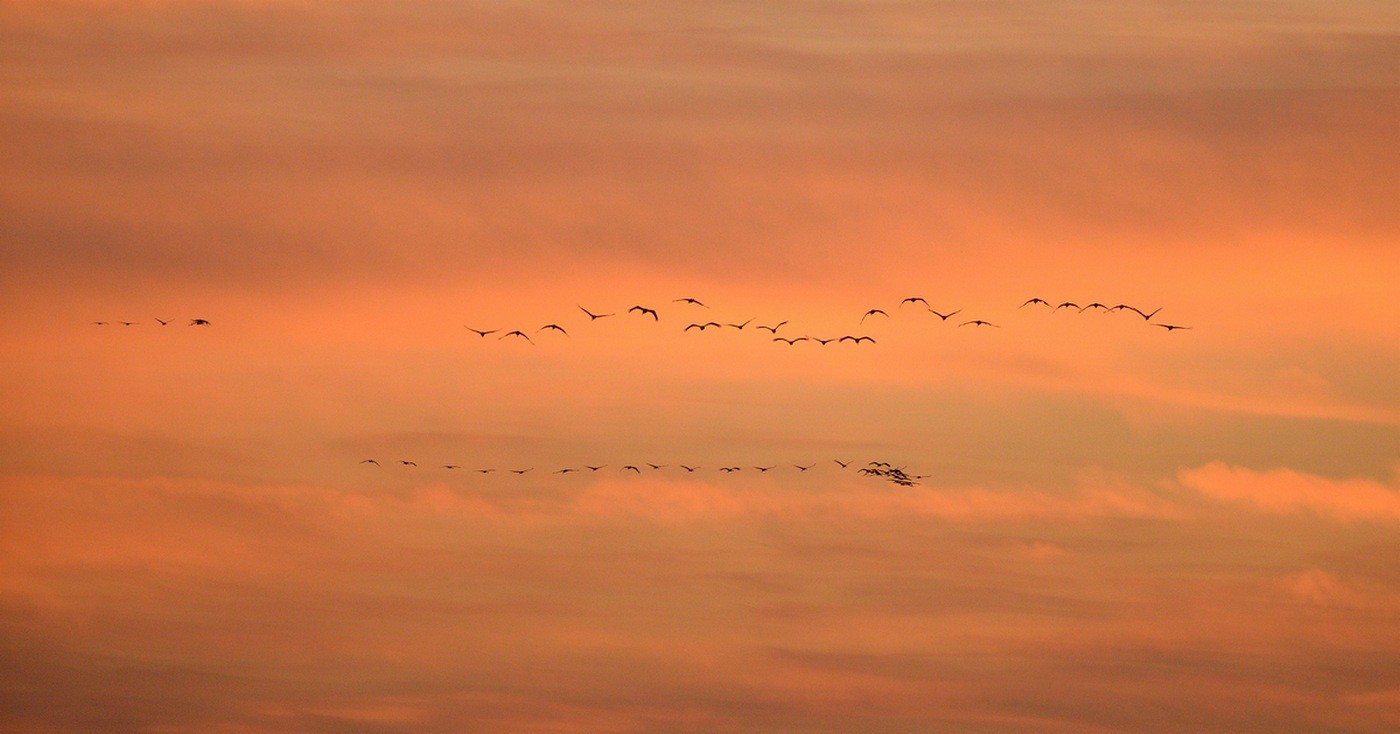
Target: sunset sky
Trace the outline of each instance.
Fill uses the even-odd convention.
[[[991,0],[576,1],[572,0],[0,0],[0,732],[35,733],[643,732],[896,733],[1400,732],[1400,4],[1389,0]],[[870,335],[876,344],[783,345],[754,325],[780,323],[780,336]],[[1019,306],[1030,299],[1134,305],[1157,315]],[[908,488],[855,472],[885,460],[923,478]],[[750,320],[750,327],[683,331],[689,322]],[[950,320],[899,301],[918,295]]]

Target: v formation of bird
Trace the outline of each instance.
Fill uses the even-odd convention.
[[[871,461],[855,470],[858,475],[882,478],[902,486],[912,486],[929,475],[910,474],[903,468],[884,461]],[[720,473],[729,474],[748,470],[763,474],[774,470],[785,469],[787,465],[726,465],[712,468]],[[618,465],[616,470],[623,474],[631,473],[639,475],[665,470],[672,465],[645,462],[641,465],[629,464]],[[584,472],[595,473],[613,465],[607,464],[593,465],[586,464],[576,467],[570,466],[551,470],[550,474],[565,475]],[[533,471],[535,467],[502,469],[495,467],[473,469],[480,474],[506,473],[521,476]],[[791,468],[802,475],[820,465],[817,461],[806,464],[790,464]],[[681,463],[674,466],[688,474],[706,469],[702,466]],[[408,469],[415,469],[420,466],[416,461],[401,459],[390,463]],[[833,459],[837,471],[849,470],[854,461]],[[464,465],[452,463],[439,465],[441,470],[460,470]],[[358,464],[382,467],[381,462],[369,457]]]

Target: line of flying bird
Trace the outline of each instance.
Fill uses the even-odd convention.
[[[791,337],[778,335],[779,330],[791,322],[784,320],[769,324],[754,324],[756,317],[740,322],[723,322],[712,320],[690,322],[682,328],[683,332],[730,328],[741,331],[752,325],[754,329],[768,331],[772,341],[784,343],[790,346],[808,341],[824,346],[833,342],[839,343],[848,342],[858,345],[866,342],[877,343],[872,336],[861,334],[848,334],[837,337],[819,337],[807,335]],[[1101,310],[1105,312],[1131,311],[1142,317],[1145,321],[1169,331],[1188,329],[1193,327],[1151,321],[1161,308],[1148,312],[1127,304],[1107,305],[1096,301],[1082,306],[1074,302],[1065,302],[1055,305],[1037,296],[1024,302],[1019,308],[1042,305],[1054,312],[1067,308],[1079,313],[1089,310]],[[901,309],[907,305],[918,306],[945,322],[964,310],[960,308],[945,312],[934,309],[924,297],[913,296],[902,299],[895,310]],[[520,329],[505,330],[501,328],[482,329],[467,325],[467,329],[483,338],[500,333],[498,340],[510,338],[522,339],[531,344],[535,343],[530,334]],[[655,322],[661,321],[658,309],[642,305],[634,305],[624,312],[637,318],[651,318]],[[588,323],[609,317],[618,316],[618,312],[596,312],[578,304],[578,309],[588,317]],[[890,313],[882,308],[871,308],[863,313],[857,323],[862,326],[870,317],[890,317]],[[551,322],[536,329],[530,333],[555,332],[569,337],[569,332],[560,324]],[[979,318],[957,323],[958,327],[981,327],[1002,328],[997,324]],[[703,302],[693,297],[672,299],[674,303],[711,308]]]
[[[128,327],[138,325],[142,322],[124,321],[94,321],[90,324],[99,326],[118,325]],[[211,325],[211,321],[201,318],[189,319],[188,326],[201,326],[206,327]],[[157,317],[153,319],[162,327],[171,325],[177,319],[161,319]]]
[[[903,486],[911,486],[928,475],[910,475],[902,468],[883,461],[870,461],[865,466],[855,468],[860,475],[881,477]],[[640,465],[625,464],[616,467],[620,473],[632,472],[638,474],[666,469],[673,465],[644,462]],[[567,467],[551,470],[551,474],[565,475],[586,472],[595,473],[611,466],[610,464],[590,465],[585,464],[578,467]],[[759,465],[748,466],[730,465],[716,467],[717,472],[732,473],[750,469],[763,473],[784,467],[779,464],[765,466]],[[477,468],[469,471],[482,474],[507,473],[519,476],[535,471],[534,467],[520,469]],[[816,461],[808,464],[791,464],[792,468],[803,474],[819,465]],[[705,468],[699,465],[677,464],[673,466],[690,474]],[[419,467],[416,461],[400,459],[389,464],[409,468]],[[832,459],[840,469],[849,469],[854,462]],[[358,462],[363,465],[383,466],[377,459],[369,458]],[[464,466],[459,464],[444,464],[439,467],[445,470],[461,470]]]

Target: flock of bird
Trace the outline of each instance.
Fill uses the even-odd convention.
[[[802,342],[811,342],[824,346],[833,342],[859,344],[876,342],[875,338],[866,334],[850,334],[823,337],[807,335],[795,336],[779,335],[778,331],[791,323],[788,319],[766,324],[754,324],[756,316],[740,322],[708,320],[691,321],[682,328],[683,332],[728,328],[743,331],[751,325],[755,331],[768,331],[771,341],[792,346]],[[1121,302],[1113,307],[1096,301],[1081,306],[1077,303],[1068,301],[1055,305],[1046,300],[1036,297],[1024,302],[1019,308],[1043,305],[1053,313],[1063,309],[1070,309],[1077,313],[1093,310],[1101,310],[1107,313],[1130,311],[1142,317],[1144,321],[1168,331],[1190,329],[1193,327],[1151,321],[1162,309],[1158,308],[1149,312]],[[499,333],[498,340],[513,338],[534,344],[531,333],[554,332],[569,337],[569,332],[560,324],[552,322],[543,325],[529,333],[522,329],[478,328],[468,325],[467,329],[483,338]],[[906,306],[919,307],[945,322],[964,310],[960,308],[944,312],[934,309],[925,298],[917,296],[903,298],[894,310],[898,311]],[[658,309],[643,305],[634,305],[622,312],[636,318],[649,318],[658,323],[661,319]],[[872,317],[890,318],[890,312],[882,308],[870,308],[861,315],[856,326],[861,326]],[[578,309],[587,316],[589,323],[605,318],[618,316],[619,312],[596,312],[578,304]],[[1001,328],[1000,325],[980,318],[959,322],[957,326]],[[672,303],[709,308],[705,303],[693,297],[675,298]]]
[[[901,486],[913,486],[928,475],[914,475],[907,473],[903,467],[898,467],[884,461],[870,461],[864,466],[856,469],[856,473],[865,476],[879,477]],[[617,471],[640,474],[667,469],[672,465],[644,462],[641,466],[629,464],[617,466]],[[752,466],[728,465],[716,467],[717,471],[728,474],[749,469],[764,473],[785,467],[776,464],[767,466],[756,465]],[[609,468],[610,464],[590,465],[586,464],[578,467],[567,467],[551,470],[551,474],[565,475],[587,471],[593,473]],[[482,474],[490,474],[500,472],[522,476],[535,470],[534,466],[522,469],[475,468],[470,471]],[[699,465],[675,464],[677,468],[689,474],[705,468]],[[817,462],[805,464],[791,464],[798,472],[804,473],[818,466]],[[416,468],[420,465],[415,461],[401,459],[391,463],[407,468]],[[849,469],[854,462],[832,459],[841,470]],[[459,464],[444,464],[439,467],[445,470],[459,470],[464,468]],[[363,465],[382,466],[378,460],[370,458],[358,462]]]
[[[142,322],[124,321],[94,321],[90,323],[98,326],[119,325],[125,327],[138,325]],[[201,326],[206,327],[211,325],[210,321],[200,318],[194,318],[189,321],[188,326]],[[162,327],[171,325],[176,319],[161,319],[155,316],[154,320]]]

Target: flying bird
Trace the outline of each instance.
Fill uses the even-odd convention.
[[[1079,309],[1079,304],[1072,302],[1064,302],[1052,308],[1052,311],[1057,311],[1062,308],[1072,308]]]
[[[679,465],[688,472],[692,472],[696,471],[699,467],[693,467],[681,464],[683,465]]]
[[[709,327],[713,327],[722,328],[722,325],[716,322],[711,321],[703,324],[693,323],[687,326],[683,331],[688,331],[693,328],[697,328],[703,331]]]
[[[771,341],[780,342],[785,342],[790,346],[800,341],[808,341],[807,337],[790,338],[782,337],[774,337]]]
[[[664,468],[669,465],[660,465],[649,463],[646,464],[653,470],[658,470]]]
[[[518,475],[522,475],[532,470],[534,468],[528,468],[524,469],[514,469],[508,470],[512,473]]]
[[[109,322],[105,321],[95,321],[90,323],[94,324],[92,325],[97,325],[101,326],[105,325],[109,325]]]
[[[737,329],[742,330],[750,323],[755,319],[750,317],[750,319],[738,324],[732,323],[726,324],[729,326]]]
[[[365,459],[358,463],[363,464],[372,464],[376,466],[380,466],[379,462],[373,459]]]
[[[678,302],[697,305],[708,308],[705,304],[694,298],[687,297],[687,298],[674,299],[673,302]]]
[[[599,465],[595,466],[589,465],[584,466],[591,471],[595,472],[608,465]]]
[[[1101,309],[1107,311],[1108,307],[1104,304],[1097,302],[1092,302],[1080,308],[1078,312],[1082,312],[1089,309]]]
[[[473,332],[484,338],[488,335],[495,333],[499,331],[499,329],[482,330],[467,326],[468,330]]]
[[[415,467],[419,466],[415,462],[406,460],[400,460],[400,464],[407,466],[411,466]]]
[[[788,323],[788,321],[784,320],[775,325],[771,326],[761,325],[756,325],[755,328],[769,330],[771,334],[776,334],[776,331],[784,325]]]
[[[596,314],[579,305],[578,308],[588,315],[591,321],[610,316],[615,315],[614,313],[600,314]]]
[[[122,321],[116,322],[126,327],[132,326],[137,324],[137,322]]]
[[[533,342],[528,335],[518,330],[513,330],[508,332],[498,339],[502,340],[511,336],[517,336],[522,338],[533,345]]]
[[[1038,297],[1034,297],[1024,302],[1019,308],[1023,308],[1028,305],[1037,304],[1042,304],[1051,307],[1050,303]]]
[[[760,466],[754,466],[753,468],[761,472],[766,472],[776,467],[774,466],[770,466],[766,467]]]
[[[728,473],[741,470],[739,467],[720,467],[720,471]]]
[[[840,338],[837,343],[849,340],[858,345],[863,341],[868,341],[875,344],[875,340],[871,337],[862,335],[863,336],[855,336],[847,335]]]
[[[844,462],[840,460],[833,459],[834,462],[841,466],[841,468],[848,468],[851,462],[847,461]]]
[[[578,471],[577,469],[571,468],[566,468],[558,470],[552,473],[565,474]]]
[[[550,323],[543,326],[538,329],[537,332],[549,329],[555,330],[560,332],[567,336],[569,335],[566,330],[554,323]]]
[[[887,313],[880,309],[870,309],[861,317],[860,324],[868,317],[876,314],[881,315],[888,317]]]
[[[460,465],[442,465],[442,468],[445,469],[453,470],[461,468]]]
[[[1193,327],[1161,323],[1156,323],[1152,325],[1158,326],[1167,330],[1167,331],[1180,330],[1188,330]]]
[[[826,339],[815,337],[810,337],[810,340],[818,342],[820,345],[824,346],[835,340],[835,338],[826,338]]]
[[[620,471],[632,470],[633,471],[640,474],[640,470],[638,467],[631,465],[625,465]]]
[[[962,323],[958,326],[974,325],[975,327],[986,326],[990,326],[996,328],[1001,328],[994,324],[979,319]]]
[[[168,326],[173,319],[168,320],[164,320],[157,317],[154,319],[162,326]]]
[[[795,464],[793,466],[799,469],[799,471],[804,472],[812,468],[816,464],[804,466]]]
[[[955,310],[946,314],[939,312],[930,308],[929,312],[944,321],[948,320],[951,316],[955,315],[961,311],[962,309]]]
[[[479,469],[475,470],[479,473],[486,474],[496,471],[496,469],[492,468],[486,468],[484,469]]]
[[[659,321],[659,317],[656,311],[652,309],[638,305],[628,309],[628,313],[635,312],[639,312],[643,315],[650,315],[654,320]]]
[[[1146,320],[1150,321],[1151,318],[1163,308],[1160,307],[1149,313],[1145,313],[1139,309],[1131,306],[1126,306],[1126,308],[1137,313]]]
[[[930,307],[928,303],[923,297],[909,297],[902,300],[899,305],[902,309],[903,305],[907,303],[922,303],[926,309]]]
[[[195,318],[190,321],[189,326],[210,326],[210,321],[200,318]]]

